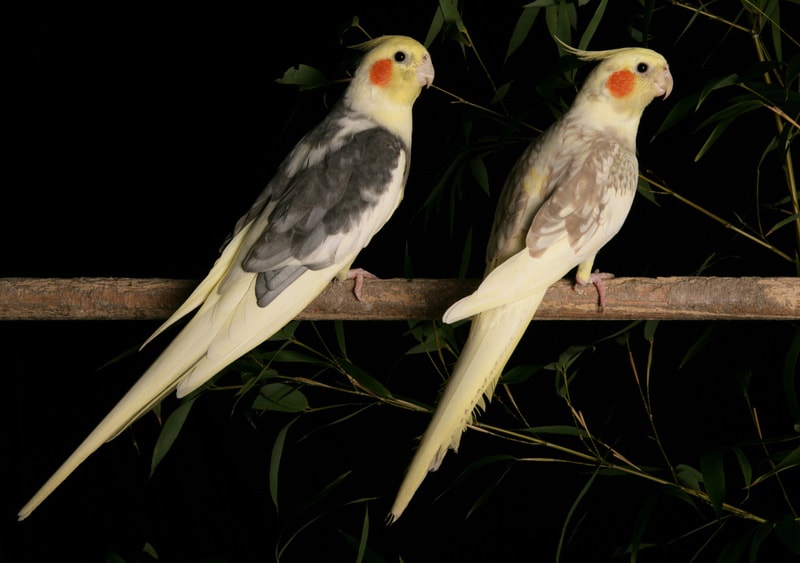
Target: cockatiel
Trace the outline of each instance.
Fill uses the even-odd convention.
[[[297,143],[248,212],[240,219],[215,265],[187,300],[155,333],[151,339],[196,308],[196,314],[138,381],[18,514],[19,520],[26,518],[72,471],[105,442],[112,439],[177,387],[179,398],[200,387],[223,368],[276,333],[308,305],[335,278],[344,279],[358,253],[383,226],[400,203],[409,171],[412,130],[412,107],[423,87],[430,86],[435,76],[431,58],[422,44],[405,36],[383,36],[361,45],[365,52],[341,100],[332,109],[328,116]]]
[[[402,483],[388,518],[390,523],[400,517],[428,471],[437,470],[449,448],[457,451],[463,430],[491,397],[502,371],[549,287],[577,266],[576,279],[579,284],[595,283],[603,304],[602,274],[592,273],[592,265],[597,252],[619,231],[631,207],[638,181],[638,166],[635,150],[636,132],[644,109],[656,96],[668,97],[674,84],[665,58],[649,49],[629,48],[592,52],[567,48],[583,60],[600,62],[587,77],[569,110],[530,146],[512,169],[500,197],[487,250],[486,276],[475,292],[451,305],[442,318],[448,324],[473,316],[467,340]]]

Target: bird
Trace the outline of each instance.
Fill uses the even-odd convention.
[[[356,46],[363,52],[349,84],[329,113],[294,146],[248,211],[237,222],[209,272],[183,304],[159,327],[143,346],[180,319],[196,311],[183,328],[115,406],[17,514],[20,521],[29,516],[89,455],[121,432],[174,390],[180,398],[199,388],[222,369],[278,332],[336,279],[355,278],[355,297],[361,299],[361,281],[368,271],[350,269],[359,252],[384,225],[401,202],[410,167],[412,132],[412,107],[423,89],[432,85],[435,73],[430,53],[419,41],[403,35],[383,35]]]
[[[487,247],[485,275],[476,291],[450,305],[441,319],[448,324],[471,318],[470,331],[400,486],[386,521],[391,524],[401,516],[429,471],[438,469],[449,448],[457,452],[462,434],[486,406],[505,366],[532,319],[549,286],[575,269],[576,284],[596,286],[601,307],[606,304],[603,281],[612,275],[591,270],[597,253],[621,228],[634,199],[638,181],[636,135],[643,110],[655,97],[669,97],[674,82],[666,59],[654,50],[632,47],[588,52],[561,44],[570,53],[585,61],[595,62],[568,110],[531,144],[512,167],[501,190]]]

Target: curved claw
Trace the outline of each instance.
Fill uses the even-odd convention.
[[[354,279],[355,280],[353,292],[358,301],[362,301],[362,293],[363,281],[365,278],[374,279],[379,279],[375,275],[361,268],[357,268],[353,269],[350,269],[345,279],[349,280]]]
[[[594,285],[598,294],[598,302],[601,312],[606,304],[606,290],[603,281],[615,278],[614,274],[601,272],[598,269],[589,276],[588,280],[581,280],[580,278],[576,278],[576,285],[584,286],[590,284]]]

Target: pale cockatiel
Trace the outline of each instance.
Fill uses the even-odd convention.
[[[81,462],[175,389],[180,398],[201,386],[226,366],[280,330],[320,294],[334,278],[344,279],[358,253],[387,221],[401,201],[409,169],[412,132],[412,106],[422,89],[433,82],[434,70],[429,52],[419,42],[404,36],[384,36],[362,44],[366,52],[341,100],[321,123],[298,142],[247,214],[238,221],[232,236],[211,271],[181,307],[150,338],[198,307],[197,313],[131,389],[55,473],[19,512],[19,520],[27,517]]]
[[[506,364],[549,287],[577,266],[576,280],[581,284],[595,283],[603,304],[602,275],[590,272],[596,253],[620,230],[633,201],[639,176],[635,151],[636,132],[643,110],[656,96],[668,96],[674,84],[666,60],[657,52],[639,47],[593,52],[568,48],[584,60],[600,61],[588,76],[569,110],[529,147],[509,174],[499,201],[488,247],[486,276],[476,291],[452,305],[442,317],[447,324],[474,316],[466,342],[400,488],[388,519],[390,523],[400,517],[428,471],[437,470],[448,449],[457,450],[465,426],[472,422],[477,409],[484,409]]]

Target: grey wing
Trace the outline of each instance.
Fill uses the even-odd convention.
[[[600,137],[586,144],[585,151],[578,151],[579,156],[573,159],[569,170],[533,219],[526,240],[526,245],[532,257],[538,257],[555,244],[567,242],[579,261],[593,256],[620,228],[626,217],[636,189],[638,167],[635,155],[614,140]]]
[[[348,244],[348,236],[359,229],[360,220],[379,200],[402,158],[407,164],[407,149],[401,140],[384,129],[373,127],[358,132],[343,143],[333,143],[333,149],[291,174],[282,166],[284,176],[263,199],[259,213],[270,215],[262,232],[249,250],[242,264],[244,270],[258,273],[256,288],[259,305],[264,306],[307,269],[320,269],[334,264],[341,245]],[[318,144],[315,150],[322,150]]]
[[[488,244],[486,258],[488,266],[487,272],[525,247],[525,239],[533,217],[550,195],[554,187],[552,162],[547,162],[553,138],[562,134],[563,123],[558,121],[525,150],[512,168],[506,180],[498,201],[493,225]]]

